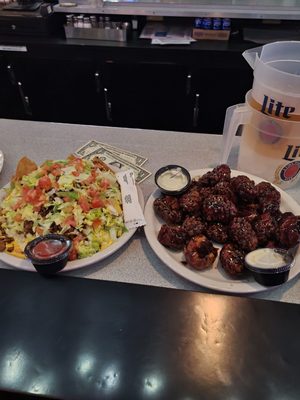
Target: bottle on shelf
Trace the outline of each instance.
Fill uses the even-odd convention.
[[[89,17],[84,17],[83,20],[83,28],[90,28],[92,27],[91,22]]]

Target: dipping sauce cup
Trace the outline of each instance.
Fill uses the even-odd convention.
[[[292,267],[294,262],[294,258],[287,250],[274,248],[261,248],[251,252],[246,255],[245,260],[246,267],[251,271],[253,275],[255,280],[259,283],[264,286],[272,286],[279,285],[287,281],[291,267]]]
[[[53,234],[49,234],[37,238],[27,244],[24,251],[26,256],[30,259],[33,265],[38,272],[42,274],[52,274],[57,272],[63,269],[67,263],[70,250],[72,244],[71,240],[62,235]]]
[[[171,164],[173,165],[168,165],[161,168],[156,172],[155,177],[155,182],[161,192],[167,195],[179,195],[183,193],[187,190],[191,183],[191,177],[189,171],[185,168],[181,166]]]

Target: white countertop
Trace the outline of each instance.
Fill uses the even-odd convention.
[[[161,166],[174,163],[183,165],[189,170],[212,167],[219,163],[222,136],[218,135],[159,131],[78,125],[10,120],[0,119],[0,147],[4,155],[4,165],[0,177],[0,183],[1,187],[7,183],[14,173],[17,161],[25,155],[39,163],[47,159],[57,159],[66,157],[92,138],[145,156],[149,159],[143,167],[153,173]],[[69,272],[68,275],[87,278],[134,283],[138,284],[207,292],[213,292],[198,285],[189,282],[175,274],[159,259],[149,245],[141,228],[127,244],[111,256],[100,262],[87,267]],[[289,302],[300,303],[300,275],[288,283],[261,293],[248,296],[252,297]],[[150,194],[155,190],[154,174],[140,185],[146,202]],[[239,139],[237,138],[228,164],[234,169]],[[293,198],[300,202],[299,186],[287,191]],[[10,268],[10,267],[0,261],[0,268]]]

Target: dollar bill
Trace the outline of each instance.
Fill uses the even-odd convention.
[[[140,183],[150,176],[151,172],[148,171],[121,158],[109,150],[103,147],[97,147],[94,151],[89,153],[82,157],[82,158],[90,160],[97,156],[101,160],[116,172],[123,171],[131,168],[134,173],[136,183]]]
[[[87,155],[95,150],[99,147],[99,143],[97,141],[91,140],[85,144],[77,150],[76,150],[74,154],[78,155],[78,156],[83,158]]]
[[[138,166],[142,166],[147,160],[147,158],[137,154],[112,146],[105,143],[100,142],[93,140],[91,140],[84,145],[75,152],[76,155],[80,157],[84,157],[99,148],[104,148],[113,153],[120,158],[121,158],[133,164]]]

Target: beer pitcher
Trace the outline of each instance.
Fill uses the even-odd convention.
[[[296,184],[300,176],[300,118],[292,113],[290,109],[285,109],[277,102],[266,102],[265,107],[265,111],[261,110],[262,105],[258,104],[252,97],[252,90],[247,93],[245,103],[232,106],[227,109],[224,125],[221,163],[226,163],[238,128],[241,124],[243,126],[238,158],[238,170],[258,176],[275,184],[282,188],[289,188]]]

